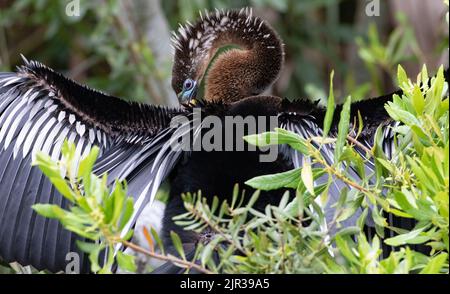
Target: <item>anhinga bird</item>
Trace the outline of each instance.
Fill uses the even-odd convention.
[[[170,195],[163,221],[163,238],[167,244],[170,230],[177,231],[185,244],[195,244],[202,236],[185,231],[173,223],[172,217],[185,212],[180,194],[201,190],[203,196],[210,198],[216,195],[224,199],[231,194],[233,186],[237,183],[244,187],[244,182],[256,176],[285,171],[302,165],[302,155],[287,148],[280,149],[280,154],[274,162],[260,162],[261,150],[247,151],[203,150],[190,152],[172,147],[185,132],[202,133],[201,127],[193,130],[193,113],[196,104],[201,111],[203,120],[209,116],[215,116],[222,120],[226,117],[279,117],[278,125],[303,137],[321,136],[325,110],[305,100],[290,102],[278,97],[261,95],[277,78],[283,66],[284,48],[279,36],[267,23],[252,15],[250,10],[245,9],[238,11],[219,11],[205,15],[195,24],[181,27],[174,41],[175,52],[172,85],[180,100],[180,106],[176,108],[130,103],[80,85],[36,61],[27,61],[14,73],[0,73],[0,237],[0,257],[7,262],[16,261],[24,265],[30,264],[39,269],[54,271],[64,270],[66,253],[78,250],[74,242],[78,237],[66,230],[56,221],[39,216],[30,207],[36,203],[52,203],[67,207],[67,202],[36,167],[30,166],[37,151],[43,151],[58,160],[64,139],[75,142],[78,156],[85,154],[95,145],[100,147],[100,155],[95,167],[95,174],[108,173],[111,181],[117,178],[128,180],[129,194],[135,198],[135,214],[126,229],[131,227],[144,206],[153,198],[162,181],[168,177],[171,182]],[[384,105],[392,94],[352,104],[351,115],[356,116],[359,111],[365,128],[358,139],[361,144],[370,148],[376,128],[383,125],[385,152],[390,155],[393,136],[390,126],[394,123],[385,112]],[[255,207],[262,210],[267,204],[277,204],[284,191],[263,192]],[[330,201],[326,208],[331,218],[333,211],[332,204],[337,200],[344,184],[336,179],[330,189]],[[177,127],[171,126],[171,120],[182,115],[190,119]],[[200,83],[204,80],[204,99],[200,103],[196,98]],[[230,44],[239,46],[215,56],[219,49]],[[322,153],[332,163],[332,150],[324,148]],[[81,254],[86,269],[87,259]],[[373,168],[373,163],[369,162],[366,168]],[[245,187],[248,193],[252,193],[251,187]],[[331,135],[337,131],[335,126]]]

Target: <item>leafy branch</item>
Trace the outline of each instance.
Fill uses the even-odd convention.
[[[37,204],[32,207],[40,214],[46,217],[57,219],[66,229],[75,233],[86,240],[78,240],[77,244],[80,250],[89,254],[92,272],[99,273],[111,273],[115,260],[121,268],[132,273],[136,271],[134,256],[126,254],[120,250],[116,250],[118,246],[124,246],[149,257],[164,261],[169,261],[187,269],[195,269],[200,272],[207,273],[211,272],[195,263],[175,256],[156,253],[151,238],[156,239],[161,251],[165,252],[155,230],[151,230],[152,236],[147,239],[152,250],[147,250],[130,241],[133,231],[125,231],[125,227],[134,213],[133,198],[126,196],[126,182],[116,181],[112,189],[107,186],[107,175],[99,177],[91,173],[100,149],[94,146],[87,156],[78,163],[75,145],[65,142],[62,149],[62,160],[54,162],[47,154],[38,153],[34,164],[38,166],[61,194],[70,201],[69,207],[65,208],[52,204]],[[101,253],[106,254],[107,258],[105,263],[99,262]]]

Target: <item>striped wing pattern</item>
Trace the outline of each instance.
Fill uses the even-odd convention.
[[[171,116],[181,113],[179,109],[169,109],[162,107],[144,107],[140,105],[122,102],[115,98],[87,88],[67,79],[38,63],[25,61],[25,66],[19,69],[17,73],[0,73],[0,237],[0,258],[7,262],[17,261],[24,265],[32,264],[38,269],[47,269],[54,272],[64,270],[67,263],[65,255],[69,252],[78,252],[75,242],[76,236],[63,228],[56,220],[47,219],[36,214],[30,207],[36,203],[50,203],[68,207],[66,199],[59,194],[37,167],[32,166],[32,162],[38,150],[48,154],[54,159],[60,159],[62,144],[66,139],[76,145],[76,158],[81,159],[94,145],[100,147],[100,154],[94,169],[98,175],[108,173],[112,185],[114,178],[127,179],[130,194],[135,198],[135,213],[127,228],[131,227],[142,209],[155,195],[157,189],[177,160],[180,153],[165,152],[164,156],[157,157],[158,152],[162,149],[168,150],[167,143],[173,131],[167,126]],[[101,107],[115,99],[123,111],[137,117],[141,114],[150,131],[115,133],[105,126],[106,122],[112,125],[126,124],[126,120],[117,121],[115,117],[108,118]],[[98,103],[93,105],[104,123],[96,125],[93,113],[77,113],[67,104],[64,89],[69,88],[70,93],[80,94],[80,99],[87,96]],[[87,258],[80,254],[83,271],[89,270]],[[38,70],[45,74],[37,75]]]

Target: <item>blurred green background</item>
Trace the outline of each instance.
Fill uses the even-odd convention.
[[[24,54],[28,59],[38,60],[80,82],[115,95],[149,103],[176,105],[176,98],[170,86],[172,59],[170,44],[170,33],[187,20],[195,21],[200,9],[253,7],[255,14],[265,19],[277,29],[286,44],[286,64],[279,80],[272,89],[275,94],[291,98],[306,97],[313,99],[326,98],[330,70],[335,70],[335,94],[341,98],[349,94],[358,99],[382,94],[392,89],[392,78],[399,62],[410,72],[418,72],[422,64],[426,63],[431,73],[442,63],[448,65],[448,29],[445,19],[448,8],[441,0],[253,0],[232,1],[214,0],[135,0],[54,1],[50,0],[0,0],[0,70],[11,70],[21,63],[20,54]],[[377,16],[368,16],[366,12],[368,5],[375,5]]]

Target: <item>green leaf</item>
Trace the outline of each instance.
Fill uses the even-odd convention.
[[[76,243],[79,249],[84,252],[87,253],[91,253],[95,250],[97,250],[100,245],[92,242],[85,242],[80,240],[76,240]]]
[[[372,216],[376,226],[375,227],[376,231],[379,236],[384,237],[384,228],[388,226],[388,224],[386,220],[386,218],[382,217],[380,212],[379,211],[376,207],[371,210]]]
[[[416,112],[418,115],[422,115],[423,112],[425,107],[425,98],[419,86],[417,85],[415,85],[413,91],[412,99],[412,103]]]
[[[299,167],[298,169],[294,169],[286,172],[269,175],[259,176],[251,179],[245,182],[245,184],[255,189],[266,191],[274,190],[282,188],[296,188],[300,179],[301,170]]]
[[[67,183],[68,182],[64,179],[53,177],[51,177],[50,180],[51,182],[55,187],[61,194],[62,195],[70,201],[73,202],[75,201],[75,194],[72,189],[71,189]]]
[[[428,82],[429,78],[427,70],[426,64],[423,64],[422,69],[420,74],[421,80],[418,80],[417,83],[422,83],[423,88],[424,87],[427,87]]]
[[[170,234],[172,241],[173,244],[175,248],[180,255],[183,260],[186,260],[186,258],[182,244],[181,240],[177,233],[176,233],[173,231],[171,231]]]
[[[357,200],[359,201],[354,201],[348,202],[347,200],[347,205],[349,205],[349,207],[344,208],[339,216],[336,221],[338,222],[342,222],[346,220],[355,214],[357,210],[359,210],[361,206],[361,201]]]
[[[400,191],[393,191],[394,195],[396,201],[403,210],[407,212],[417,208],[416,200],[412,194],[408,191],[404,190],[405,194]]]
[[[75,156],[76,150],[75,144],[74,144],[66,139],[65,139],[61,148],[61,152],[63,156],[63,160],[70,166]]]
[[[338,135],[335,150],[335,158],[340,158],[344,147],[345,146],[349,129],[350,119],[350,118],[351,96],[347,96],[347,97],[342,108],[340,119],[338,126]]]
[[[406,89],[404,88],[403,88],[405,84],[408,84],[408,79],[407,75],[405,71],[401,65],[398,65],[397,74],[397,81],[400,87],[402,87],[402,89]]]
[[[314,186],[314,182],[312,170],[309,160],[304,157],[303,160],[303,166],[301,170],[301,177],[305,186],[307,190],[311,195],[315,196]]]
[[[264,147],[274,145],[282,144],[277,132],[265,132],[263,133],[251,135],[245,136],[244,135],[243,139],[250,144],[260,147]]]
[[[120,268],[129,272],[133,272],[132,273],[136,272],[137,268],[135,262],[135,257],[131,255],[126,254],[119,250],[117,253],[117,261]]]
[[[160,250],[163,255],[165,254],[165,250],[162,241],[157,232],[152,226],[150,229],[150,232],[153,238],[156,242],[157,243]]]
[[[296,150],[297,150],[304,154],[308,154],[308,150],[304,142],[304,139],[298,135],[294,133],[280,128],[276,128],[274,132],[267,132],[253,135],[245,136],[244,139],[246,141],[250,144],[257,146],[262,147],[281,144],[287,144]]]
[[[125,240],[130,240],[131,238],[134,234],[134,230],[130,229],[123,237],[122,239]]]
[[[123,229],[130,219],[134,211],[134,209],[133,198],[129,197],[128,197],[125,202],[125,206],[120,222],[119,228],[122,229]]]
[[[393,173],[395,170],[395,165],[390,162],[390,161],[379,158],[376,158],[376,161],[382,165],[388,172]]]
[[[111,196],[113,199],[113,212],[111,221],[114,225],[115,224],[117,223],[122,212],[124,208],[125,196],[126,198],[125,192],[123,188],[122,183],[116,181],[115,187],[113,191]]]
[[[37,152],[35,162],[34,160],[33,165],[37,165],[45,175],[49,178],[58,178],[63,179],[63,178],[60,173],[60,169],[56,163],[52,161],[51,157],[41,152]]]
[[[351,226],[340,230],[336,235],[340,236],[341,237],[349,235],[352,235],[359,234],[361,231],[360,227],[356,226]]]
[[[388,102],[388,104],[386,107],[386,109],[388,113],[394,120],[403,122],[404,123],[409,126],[416,125],[420,125],[419,121],[414,115],[409,112],[402,109],[397,105],[391,102]]]
[[[332,124],[335,107],[335,101],[334,96],[333,87],[334,69],[331,73],[330,78],[330,84],[329,95],[327,103],[327,109],[324,120],[324,128],[323,135],[325,138],[328,134],[330,130]]]
[[[368,215],[369,208],[367,206],[358,218],[357,222],[357,226],[361,229],[359,230],[363,230],[365,226],[367,217]]]
[[[347,237],[336,235],[335,238],[337,247],[338,247],[340,252],[346,259],[352,263],[356,264],[360,264],[358,260],[352,251],[351,247],[349,244],[350,241],[349,241]]]
[[[246,206],[246,208],[250,209],[256,202],[258,199],[260,195],[260,191],[255,191],[252,195]]]
[[[55,218],[60,219],[64,217],[66,213],[66,211],[61,208],[57,205],[49,204],[36,204],[32,205],[32,207],[37,213],[45,217],[50,218]]]
[[[426,266],[420,273],[421,274],[436,274],[441,273],[441,269],[445,266],[446,261],[448,265],[448,254],[446,253],[441,253],[430,260]]]
[[[100,246],[102,245],[92,248],[92,250],[89,255],[89,259],[91,266],[91,271],[95,273],[99,272],[101,269],[101,268],[98,262],[100,251],[104,249],[104,246]]]
[[[78,177],[88,177],[88,176],[92,171],[94,165],[99,153],[99,149],[97,146],[93,146],[88,155],[80,162],[78,173]]]
[[[398,246],[408,244],[420,244],[425,242],[430,239],[430,238],[426,236],[422,236],[422,238],[419,238],[420,233],[421,233],[428,227],[424,227],[419,229],[413,230],[407,233],[403,234],[390,238],[384,240],[384,243],[391,246]]]

